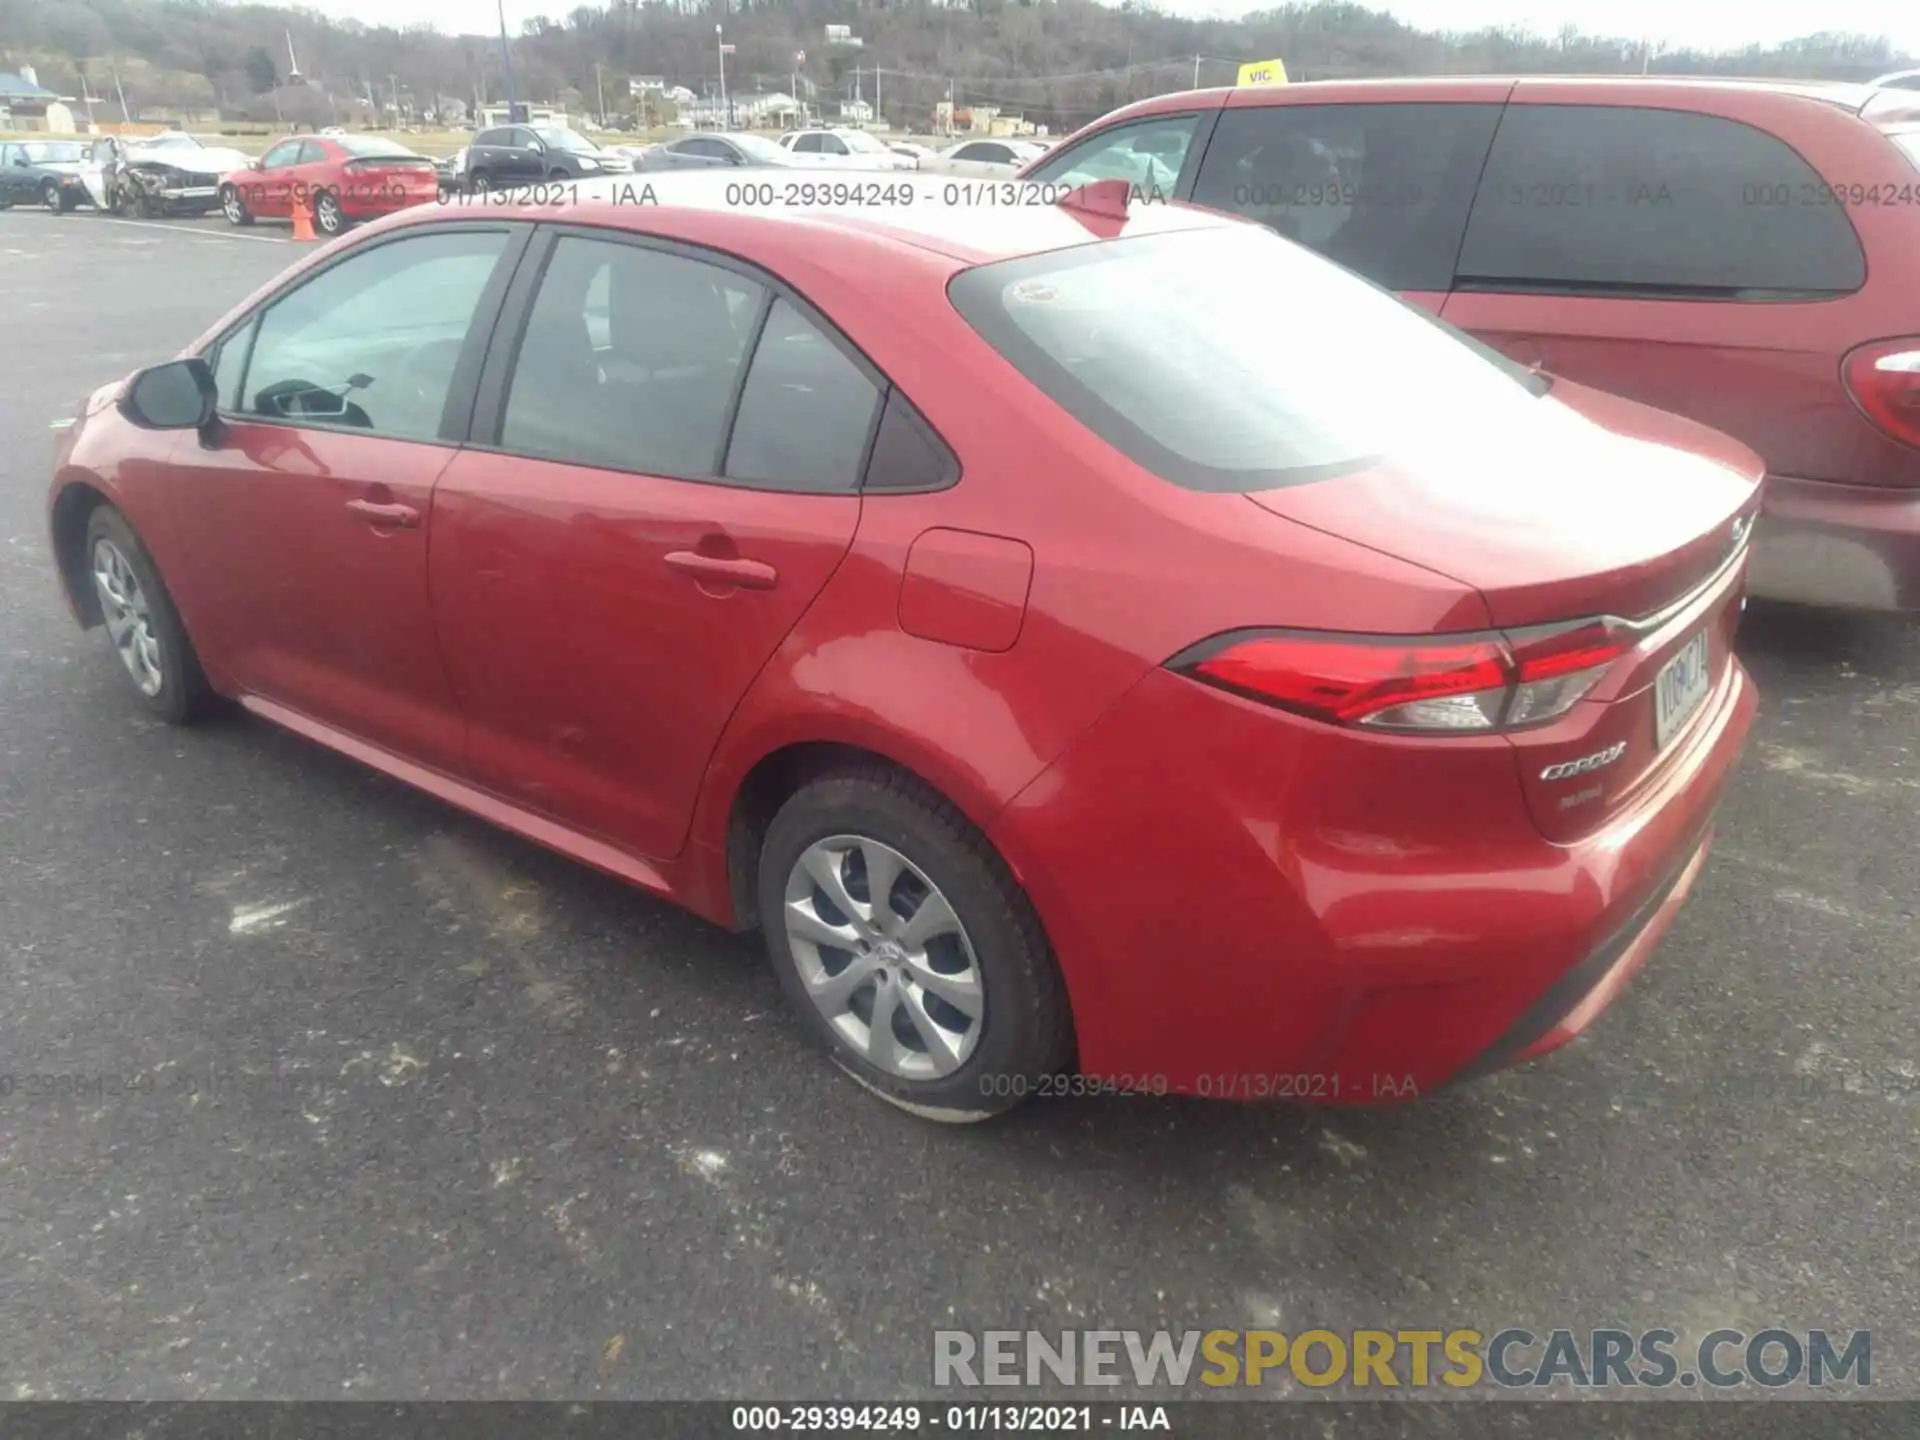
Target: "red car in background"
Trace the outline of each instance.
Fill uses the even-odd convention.
[[[1765,459],[1770,473],[1752,573],[1755,595],[1871,609],[1920,610],[1920,92],[1869,85],[1632,77],[1538,77],[1319,82],[1162,95],[1112,112],[1022,171],[1022,179],[1059,183],[1114,176],[1264,223],[1416,302],[1523,363],[1687,416],[1744,441]]]
[[[802,1021],[861,1084],[925,1116],[976,1119],[1034,1094],[1110,1088],[1371,1104],[1544,1053],[1582,1030],[1647,956],[1699,873],[1719,797],[1752,719],[1756,694],[1733,650],[1762,467],[1750,450],[1689,420],[1522,368],[1298,245],[1214,212],[1083,189],[1057,207],[954,205],[940,177],[884,176],[892,204],[730,206],[727,172],[655,176],[655,204],[621,203],[633,181],[584,182],[575,206],[425,207],[323,249],[219,320],[184,356],[96,392],[61,439],[50,497],[52,548],[76,618],[106,628],[141,704],[179,722],[218,696],[731,928],[757,928]]]
[[[274,144],[254,165],[221,178],[219,202],[228,221],[237,226],[251,225],[257,218],[288,219],[298,207],[308,213],[318,234],[329,237],[343,232],[351,223],[371,220],[411,206],[435,202],[440,191],[434,162],[392,141],[372,136],[294,136]]]

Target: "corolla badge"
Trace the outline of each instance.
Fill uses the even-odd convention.
[[[1552,765],[1542,770],[1540,775],[1541,781],[1555,781],[1589,773],[1618,761],[1625,753],[1628,747],[1626,742],[1622,741],[1606,749],[1576,760]]]

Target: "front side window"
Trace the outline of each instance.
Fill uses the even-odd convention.
[[[301,142],[293,140],[281,142],[270,148],[262,157],[261,164],[263,169],[281,168],[295,164],[302,148]]]
[[[509,132],[497,129],[480,132],[473,143],[476,146],[504,147],[511,143]]]
[[[1215,128],[1194,188],[1192,202],[1254,219],[1394,290],[1446,291],[1450,284],[1477,182],[1500,117],[1500,106],[1476,104],[1289,104],[1227,110]]]
[[[270,304],[262,315],[237,410],[242,415],[366,431],[398,438],[426,440],[437,438],[457,361],[508,237],[504,231],[453,231],[394,239],[348,257]]]
[[[625,243],[564,235],[555,245],[528,316],[509,384],[499,443],[505,449],[547,459],[672,477],[710,479],[718,470],[729,411],[764,291],[748,278],[705,262]]]
[[[1090,137],[1036,169],[1029,178],[1071,186],[1118,178],[1148,191],[1172,194],[1199,125],[1198,114],[1165,115],[1126,123]]]
[[[948,293],[959,312],[1015,369],[1077,420],[1143,468],[1186,488],[1237,493],[1330,479],[1395,455],[1448,456],[1469,473],[1488,436],[1540,435],[1543,454],[1564,441],[1573,413],[1543,399],[1522,370],[1493,360],[1405,302],[1304,249],[1257,228],[1234,226],[1112,241],[977,267],[955,278]]]
[[[1820,194],[1821,178],[1793,149],[1760,129],[1716,116],[1631,106],[1512,106],[1498,128],[1457,265],[1462,288],[1712,299],[1814,298],[1852,292],[1864,282],[1865,260],[1843,205],[1806,202]]]

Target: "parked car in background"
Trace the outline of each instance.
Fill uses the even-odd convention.
[[[807,162],[791,154],[774,141],[755,134],[706,132],[681,137],[648,148],[633,162],[637,170],[652,172],[723,167],[805,168]]]
[[[853,128],[808,128],[788,132],[780,137],[780,145],[800,156],[822,157],[827,163],[845,167],[873,170],[907,170],[917,168],[911,157],[896,154],[886,143],[868,132]]]
[[[1296,244],[1233,218],[1082,189],[1064,206],[947,205],[938,177],[901,176],[913,204],[730,205],[728,171],[660,177],[654,205],[621,205],[601,181],[556,223],[551,205],[416,209],[320,252],[214,324],[185,354],[94,392],[58,439],[49,501],[54,567],[77,619],[106,629],[136,704],[179,722],[218,696],[764,942],[803,1024],[861,1084],[925,1116],[975,1120],[1074,1070],[1104,1086],[1265,1098],[1275,1077],[1311,1076],[1304,1099],[1377,1104],[1541,1055],[1580,1033],[1647,957],[1699,875],[1720,796],[1754,714],[1755,692],[1733,649],[1762,466],[1752,451],[1696,423],[1515,364]]]
[[[444,196],[463,189],[466,162],[469,151],[468,147],[462,147],[450,155],[434,160],[438,193]]]
[[[1011,176],[1044,154],[1043,150],[1017,139],[969,139],[920,163],[920,169],[938,174],[981,177]]]
[[[219,206],[219,183],[223,175],[251,163],[245,152],[227,147],[208,146],[196,136],[172,130],[148,138],[132,139],[106,135],[94,139],[76,170],[91,202],[98,211],[149,216],[208,213]]]
[[[87,151],[83,142],[66,140],[0,142],[0,209],[19,204],[37,203],[59,214],[70,210],[88,198],[78,171]]]
[[[1913,90],[1920,90],[1920,69],[1908,69],[1889,73],[1878,77],[1869,82],[1872,86]]]
[[[258,218],[286,219],[298,209],[308,212],[319,235],[336,236],[353,223],[373,219],[409,206],[433,202],[440,194],[438,169],[433,161],[396,142],[365,135],[291,137],[275,144],[259,159],[221,178],[219,203],[231,225],[246,226]]]
[[[549,125],[517,125],[480,130],[468,148],[465,176],[469,189],[493,189],[548,180],[574,180],[602,175],[630,173],[632,164],[622,155],[608,151],[571,129]]]
[[[1143,152],[1165,165],[1172,196],[1256,219],[1391,288],[1527,365],[1671,410],[1740,438],[1767,459],[1770,481],[1752,580],[1756,595],[1874,609],[1920,610],[1920,94],[1897,88],[1783,81],[1594,77],[1322,82],[1159,96],[1109,114],[1021,172],[1040,181],[1136,173]]]

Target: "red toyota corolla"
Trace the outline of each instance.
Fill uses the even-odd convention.
[[[379,218],[398,210],[435,201],[440,191],[434,162],[394,142],[373,136],[295,136],[278,142],[248,168],[223,176],[218,192],[222,210],[231,225],[251,225],[257,217],[289,219],[297,208],[307,212],[319,234],[330,237],[340,234],[352,223]]]
[[[1063,205],[986,207],[978,188],[916,176],[848,182],[830,206],[786,206],[776,186],[695,174],[612,186],[567,210],[506,204],[410,211],[321,250],[239,306],[178,358],[96,392],[60,443],[50,509],[58,568],[79,621],[104,625],[143,703],[178,722],[220,697],[735,929],[758,928],[803,1021],[862,1084],[934,1118],[977,1118],[1036,1093],[1108,1088],[1371,1103],[1534,1057],[1579,1033],[1646,956],[1691,887],[1756,695],[1733,650],[1761,465],[1749,450],[1690,421],[1522,369],[1293,243],[1245,222],[1087,187]]]

